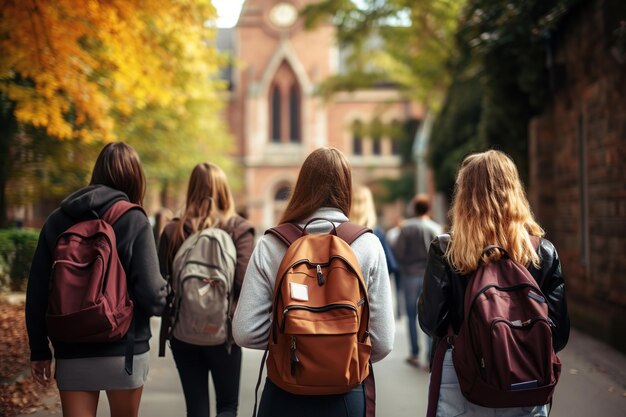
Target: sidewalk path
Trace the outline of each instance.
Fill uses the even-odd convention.
[[[626,417],[626,356],[595,340],[577,331],[573,331],[567,348],[560,354],[563,365],[563,371],[557,390],[551,417]],[[428,384],[428,375],[425,371],[412,368],[404,363],[408,348],[405,321],[398,321],[395,348],[390,356],[375,365],[377,388],[377,417],[421,417],[425,415]],[[144,417],[185,417],[185,408],[183,396],[171,352],[164,358],[157,358],[156,338],[153,338],[149,377],[141,403],[140,415]],[[251,417],[254,401],[254,387],[257,380],[262,351],[244,350],[239,413],[241,417]],[[97,417],[108,417],[109,413],[106,396],[102,393]],[[29,416],[38,417],[52,415],[48,411],[41,411]],[[153,334],[157,334],[158,320],[153,321]],[[211,393],[213,409],[211,416],[215,416],[213,394]]]

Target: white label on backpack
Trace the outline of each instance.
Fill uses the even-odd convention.
[[[309,300],[308,293],[308,289],[307,285],[290,282],[290,295],[293,300],[303,301],[307,301]]]
[[[202,287],[198,288],[198,292],[199,296],[203,296],[207,294],[211,287],[211,283],[207,284]]]

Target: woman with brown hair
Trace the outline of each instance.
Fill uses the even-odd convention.
[[[227,232],[232,239],[236,250],[236,263],[231,314],[235,309],[254,242],[254,229],[250,223],[236,213],[234,200],[228,184],[226,175],[222,169],[212,163],[201,163],[194,168],[190,177],[185,206],[179,219],[174,219],[165,227],[159,243],[159,257],[161,270],[164,276],[171,276],[173,272],[173,262],[177,252],[185,240],[195,233],[208,228],[218,228]],[[188,417],[205,417],[209,415],[209,391],[208,378],[210,373],[215,388],[217,413],[219,417],[233,417],[237,415],[240,376],[241,372],[241,348],[229,340],[223,344],[207,346],[190,343],[177,339],[175,333],[170,339],[170,344],[180,377],[184,393]]]
[[[337,149],[327,147],[314,150],[303,163],[292,196],[279,223],[294,223],[302,228],[312,219],[324,219],[309,224],[305,230],[310,234],[329,232],[329,227],[336,227],[348,221],[352,198],[352,181],[350,167],[344,155]],[[252,255],[236,313],[233,328],[235,340],[242,346],[255,349],[265,349],[268,345],[270,330],[272,324],[271,315],[276,274],[287,249],[284,243],[272,234],[265,234],[258,242]],[[371,361],[376,362],[384,358],[392,349],[395,331],[388,273],[383,249],[377,237],[371,233],[364,233],[354,240],[351,246],[363,274],[369,300],[370,321],[369,326],[371,345]],[[344,394],[328,395],[296,395],[282,389],[268,378],[265,384],[259,408],[258,417],[358,416],[365,417],[365,395],[362,384]]]
[[[452,327],[454,334],[458,334],[464,319],[464,299],[469,280],[482,263],[497,262],[504,254],[499,250],[484,250],[492,245],[503,248],[509,258],[519,264],[524,265],[538,285],[548,304],[549,318],[552,322],[552,344],[555,352],[564,348],[568,340],[570,326],[565,295],[565,287],[558,255],[552,243],[543,237],[544,231],[534,219],[514,162],[505,153],[492,150],[467,156],[458,171],[451,210],[451,233],[437,236],[430,245],[424,281],[424,288],[418,304],[420,327],[435,339],[435,345],[448,334],[448,328]],[[460,415],[477,416],[489,415],[500,416],[547,416],[547,406],[541,404],[529,407],[487,408],[469,402],[462,394],[452,358],[451,348],[447,350],[444,357],[437,411],[438,416]]]
[[[46,323],[55,249],[58,237],[69,228],[81,222],[103,218],[111,207],[121,201],[141,205],[145,191],[145,179],[138,155],[133,148],[121,141],[104,146],[96,161],[90,184],[67,197],[49,217],[42,229],[29,276],[26,303],[26,321],[30,345],[32,375],[39,383],[48,384],[51,377],[51,357],[49,340],[54,348],[56,384],[59,389],[64,417],[96,416],[99,395],[101,390],[106,390],[112,417],[137,416],[143,387],[148,371],[150,328],[149,317],[160,315],[165,304],[166,284],[159,272],[157,254],[151,226],[143,210],[136,206],[123,214],[112,225],[115,236],[117,253],[126,276],[126,285],[133,304],[131,326],[134,340],[127,335],[116,341],[85,343],[62,342],[50,334]],[[127,366],[128,348],[132,357],[132,371]]]

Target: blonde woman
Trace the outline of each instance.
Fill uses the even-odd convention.
[[[553,346],[555,351],[563,350],[568,340],[570,326],[565,296],[565,289],[559,258],[553,244],[543,237],[544,232],[534,219],[515,165],[507,155],[496,150],[469,155],[463,162],[457,175],[451,212],[451,233],[438,236],[430,245],[423,289],[418,306],[420,327],[436,340],[445,336],[450,325],[457,334],[463,319],[464,296],[469,276],[478,268],[484,248],[490,245],[498,245],[504,248],[513,260],[526,266],[547,299],[550,319],[554,322],[553,335]],[[468,402],[461,392],[449,349],[445,355],[439,401],[437,407],[437,416],[458,415],[453,410],[465,410],[464,416],[547,416],[547,406],[488,409]],[[487,263],[501,258],[500,251],[491,251]],[[538,249],[532,244],[531,236],[540,238]]]
[[[201,163],[196,166],[192,172],[189,182],[185,207],[180,218],[172,221],[165,227],[159,243],[159,258],[161,271],[164,276],[170,275],[175,254],[187,237],[196,232],[209,227],[218,227],[229,233],[233,240],[237,254],[233,295],[234,301],[231,313],[235,309],[254,242],[254,229],[248,221],[236,214],[234,201],[224,171],[216,165],[209,163]],[[187,343],[172,337],[170,344],[179,374],[185,398],[188,417],[205,417],[209,415],[209,391],[208,378],[210,373],[215,387],[217,415],[221,417],[233,417],[237,415],[240,376],[241,370],[241,348],[234,344],[228,349],[227,343],[215,346],[203,346]]]
[[[377,226],[377,218],[374,200],[371,190],[367,186],[361,185],[356,185],[353,190],[353,195],[349,218],[354,223],[370,228],[379,239],[383,247],[387,264],[388,274],[397,273],[397,267],[395,258],[389,245],[384,232],[381,228]]]

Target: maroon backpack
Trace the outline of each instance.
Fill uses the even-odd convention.
[[[125,212],[136,208],[144,212],[141,206],[125,201],[118,201],[111,206],[101,219],[95,219],[78,222],[61,234],[58,238],[54,249],[50,285],[48,309],[46,317],[48,332],[51,339],[66,342],[107,342],[121,339],[127,332],[132,321],[133,303],[128,295],[126,275],[117,252],[116,237],[112,226]]]
[[[464,301],[464,319],[458,334],[454,335],[450,328],[448,338],[442,340],[433,363],[433,376],[430,389],[437,389],[437,398],[430,392],[429,407],[436,407],[439,381],[443,356],[447,348],[452,347],[452,357],[462,393],[471,403],[490,408],[517,407],[542,405],[550,402],[561,371],[561,364],[552,347],[552,329],[555,325],[549,317],[547,301],[534,278],[526,268],[510,259],[505,250],[497,246],[488,246],[482,253],[500,249],[502,256],[501,260],[481,265],[471,278],[466,289]]]

